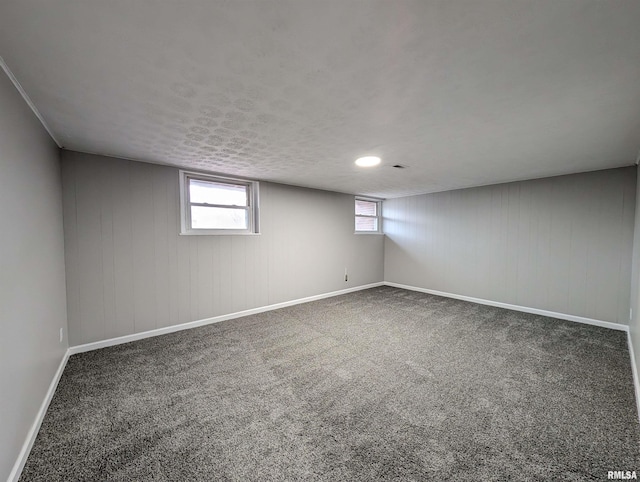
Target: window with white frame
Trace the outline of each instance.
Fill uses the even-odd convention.
[[[355,231],[359,233],[377,233],[381,232],[380,213],[380,201],[360,198],[355,198]]]
[[[225,178],[184,171],[180,171],[181,217],[181,234],[252,234],[258,232],[258,182]]]

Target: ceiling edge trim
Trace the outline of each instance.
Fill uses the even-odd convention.
[[[32,111],[38,119],[58,148],[62,148],[61,144],[54,135],[42,116],[21,85],[2,57],[0,55],[0,66],[4,71],[8,77]]]

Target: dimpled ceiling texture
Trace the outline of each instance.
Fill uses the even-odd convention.
[[[640,145],[640,3],[636,0],[529,0],[408,1],[342,0],[181,1],[163,0],[2,0],[0,7],[0,54],[61,145],[69,149],[345,192],[390,197],[634,164]],[[384,162],[367,170],[354,167],[354,159],[363,155],[379,155]]]

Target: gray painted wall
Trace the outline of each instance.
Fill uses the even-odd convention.
[[[0,409],[0,480],[7,480],[50,384],[67,348],[66,335],[63,343],[59,343],[59,329],[64,328],[66,334],[66,307],[59,150],[2,70],[0,70],[0,223],[2,230],[0,237]]]
[[[385,258],[385,280],[408,285],[478,298],[624,324],[629,321],[631,266],[635,202],[635,167],[601,171],[394,199],[384,202]]]
[[[631,306],[633,311],[633,315],[629,323],[629,328],[631,341],[635,358],[636,368],[640,375],[640,168],[637,173],[638,177],[636,187],[636,198],[635,225],[633,247],[633,253],[631,289]]]
[[[70,344],[76,345],[154,329],[371,283],[383,281],[383,235],[354,235],[354,196],[268,183],[260,183],[261,213],[261,236],[179,236],[179,193],[178,170],[174,168],[78,153],[63,151],[63,196]],[[349,282],[344,281],[345,266],[349,272]]]

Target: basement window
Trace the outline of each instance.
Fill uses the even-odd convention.
[[[258,234],[258,182],[211,176],[204,174],[180,171],[181,230],[181,234],[192,235],[243,234]]]
[[[355,197],[355,229],[356,233],[381,233],[380,210],[380,201],[369,199],[359,198]]]

